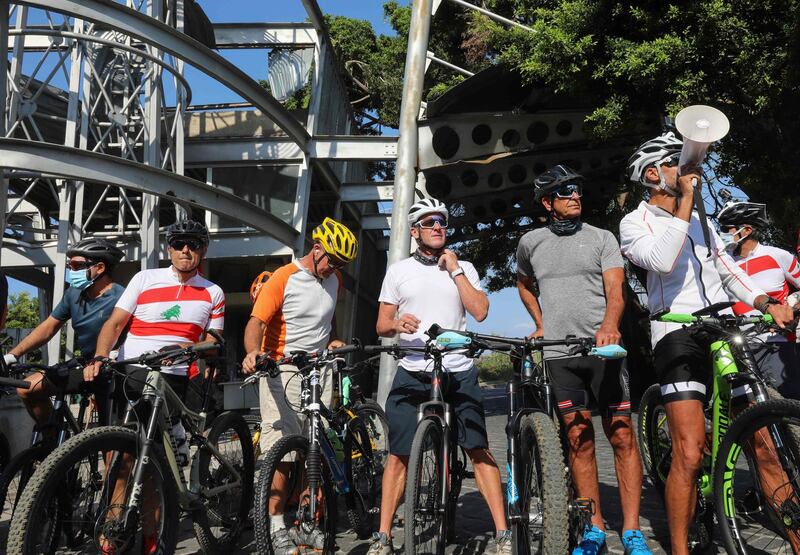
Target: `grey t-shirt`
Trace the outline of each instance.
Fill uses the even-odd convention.
[[[583,223],[579,231],[570,236],[557,236],[548,227],[536,229],[527,233],[521,238],[516,254],[518,271],[536,282],[539,289],[538,299],[542,312],[545,339],[562,339],[569,335],[581,337],[594,337],[605,315],[606,303],[602,274],[606,270],[623,267],[623,261],[618,243],[612,233]],[[567,353],[567,348],[550,348],[545,351],[546,357]]]

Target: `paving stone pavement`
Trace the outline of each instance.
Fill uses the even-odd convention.
[[[489,511],[475,485],[474,480],[469,479],[463,485],[457,515],[457,543],[448,547],[446,554],[451,555],[469,555],[493,552],[492,540],[494,532]],[[595,418],[597,436],[598,464],[602,507],[608,530],[608,553],[616,555],[623,554],[620,538],[622,519],[611,447],[603,435],[599,420]],[[653,487],[646,483],[642,492],[641,515],[641,527],[654,554],[669,554],[668,531],[664,508],[660,497]],[[484,389],[487,423],[490,447],[498,461],[505,481],[506,441],[505,430],[507,405],[504,388],[500,386],[491,386]],[[368,540],[358,540],[352,532],[341,528],[337,537],[338,555],[365,555],[369,544]],[[184,520],[178,555],[199,553],[199,547],[193,536],[190,523]],[[251,533],[247,533],[240,542],[241,548],[230,554],[248,554],[257,552]],[[393,534],[398,548],[402,542],[403,531],[396,518]],[[343,513],[338,521],[346,520]],[[718,553],[726,553],[720,547]]]

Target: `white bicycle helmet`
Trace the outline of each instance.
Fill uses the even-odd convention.
[[[630,181],[640,183],[648,187],[665,190],[671,194],[675,193],[665,184],[659,163],[673,155],[680,153],[683,146],[683,141],[670,131],[648,141],[639,146],[629,159],[627,167],[627,174]],[[656,185],[645,181],[645,171],[655,163],[660,179],[660,183]]]
[[[420,200],[414,203],[410,209],[408,215],[408,222],[410,226],[412,226],[423,217],[430,214],[443,214],[445,218],[449,219],[449,212],[445,204],[434,198]]]

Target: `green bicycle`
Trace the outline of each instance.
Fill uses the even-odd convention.
[[[730,553],[800,553],[800,450],[797,439],[800,428],[800,401],[770,399],[769,390],[740,328],[749,325],[771,325],[771,316],[738,316],[719,314],[734,303],[717,303],[690,315],[665,312],[654,315],[652,319],[664,322],[681,323],[688,329],[701,330],[711,335],[710,353],[712,364],[711,393],[706,411],[706,445],[704,461],[697,485],[697,503],[689,545],[693,552],[702,553],[711,547],[715,518],[726,550]],[[647,390],[641,399],[639,436],[645,468],[657,489],[663,493],[672,455],[669,427],[658,384]]]

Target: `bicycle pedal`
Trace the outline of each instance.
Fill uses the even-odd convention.
[[[474,471],[464,471],[463,473],[463,477],[465,478],[469,478],[473,479],[475,478],[475,474]]]
[[[594,515],[595,513],[594,501],[590,498],[575,498],[574,503],[577,509],[590,515]]]

